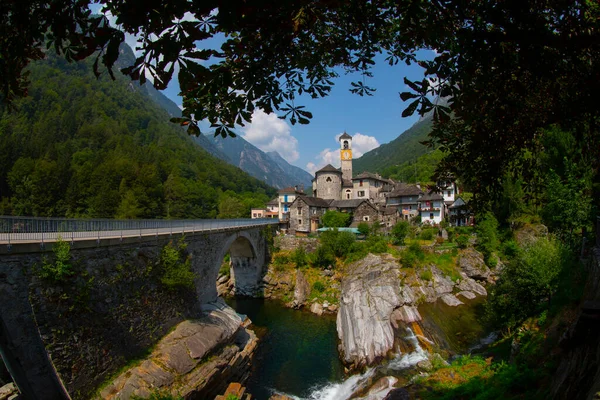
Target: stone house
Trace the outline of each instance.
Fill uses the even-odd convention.
[[[389,181],[381,177],[380,175],[367,172],[363,172],[352,179],[354,195],[354,199],[377,199],[380,197],[380,193],[385,191],[389,185]]]
[[[303,195],[298,195],[290,206],[289,217],[290,224],[289,231],[292,234],[302,235],[314,232],[318,229],[321,221],[321,216],[328,210],[331,200],[327,200],[320,198],[310,197]]]
[[[473,217],[472,213],[467,204],[460,196],[448,208],[448,214],[449,222],[451,226],[465,226],[472,225],[473,221]]]
[[[387,206],[381,210],[380,219],[384,229],[388,231],[400,220],[403,218],[398,206]]]
[[[411,185],[400,183],[386,196],[386,207],[397,207],[399,215],[401,215],[403,219],[407,220],[411,219],[419,214],[419,199],[424,195],[419,185]]]

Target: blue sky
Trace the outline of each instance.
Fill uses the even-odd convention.
[[[235,130],[244,138],[265,151],[278,151],[288,162],[311,172],[329,163],[339,166],[339,146],[336,137],[345,131],[353,136],[354,157],[392,140],[415,123],[419,116],[402,118],[401,114],[406,105],[399,97],[399,92],[408,90],[402,78],[417,79],[422,78],[422,69],[415,64],[408,66],[401,64],[390,66],[381,57],[373,70],[374,78],[369,78],[366,84],[377,89],[374,96],[359,96],[349,92],[350,82],[358,78],[354,75],[340,74],[329,96],[321,99],[306,99],[295,103],[304,105],[312,112],[313,118],[309,125],[292,125],[288,122],[278,119],[275,115],[255,114],[252,125]],[[163,93],[177,104],[181,104],[178,85],[174,80]],[[421,56],[430,58],[434,52],[423,49]]]
[[[329,96],[321,99],[307,99],[295,103],[304,105],[313,115],[310,125],[298,125],[292,126],[289,122],[278,119],[276,115],[267,115],[261,111],[255,112],[252,123],[235,131],[247,140],[264,151],[277,151],[290,163],[312,172],[328,163],[339,166],[339,144],[335,138],[345,131],[353,137],[354,159],[369,150],[394,139],[417,121],[417,116],[402,119],[401,114],[406,105],[399,97],[399,92],[407,90],[402,78],[422,79],[422,69],[415,64],[407,66],[403,63],[390,67],[381,55],[373,69],[373,78],[369,78],[366,84],[377,89],[373,97],[361,97],[349,92],[350,82],[358,79],[356,75],[347,75],[340,71],[340,77],[334,80],[335,85]],[[177,79],[175,74],[174,79],[163,93],[177,104],[182,104]],[[435,54],[430,50],[422,50],[418,56],[424,58],[431,58]],[[126,41],[134,48],[135,38],[126,34]],[[91,10],[98,13],[97,6]],[[111,23],[115,20],[109,16]],[[236,140],[229,138],[225,140]]]

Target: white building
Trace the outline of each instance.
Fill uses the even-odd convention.
[[[421,223],[425,224],[436,225],[441,223],[444,218],[445,214],[445,207],[444,198],[441,194],[431,191],[423,196],[419,199],[419,210],[421,218]]]

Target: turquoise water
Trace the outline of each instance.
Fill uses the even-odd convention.
[[[300,398],[310,398],[333,382],[340,382],[344,379],[343,366],[340,361],[337,349],[337,332],[334,318],[327,316],[317,316],[309,312],[289,309],[277,302],[260,299],[238,298],[226,300],[238,313],[247,315],[253,322],[252,327],[260,338],[247,388],[248,392],[252,394],[254,399],[265,400],[275,393],[281,393]]]

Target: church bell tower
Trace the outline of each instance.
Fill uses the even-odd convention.
[[[352,180],[352,137],[345,132],[339,138],[341,148],[340,152],[341,162],[342,178],[346,180]]]

